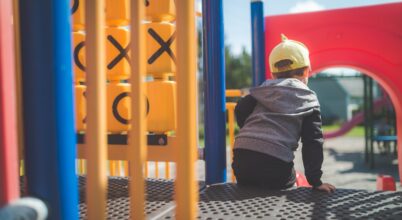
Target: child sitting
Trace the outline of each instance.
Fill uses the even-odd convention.
[[[250,90],[250,94],[240,100],[235,109],[235,113],[240,130],[235,142],[232,167],[239,185],[257,186],[272,189],[286,189],[295,185],[294,152],[298,147],[300,137],[302,144],[302,158],[308,183],[316,189],[332,193],[336,188],[330,184],[320,182],[322,174],[321,168],[323,160],[323,138],[321,126],[320,106],[316,95],[307,85],[310,68],[309,51],[302,43],[288,39],[282,34],[282,42],[273,49],[269,57],[269,62],[273,80],[267,80],[260,86]]]

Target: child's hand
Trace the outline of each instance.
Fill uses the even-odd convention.
[[[332,185],[327,183],[323,183],[323,184],[317,187],[314,188],[321,191],[324,191],[328,193],[330,193],[334,192],[336,188]]]

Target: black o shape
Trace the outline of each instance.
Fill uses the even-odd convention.
[[[125,124],[129,124],[129,120],[124,118],[119,114],[118,109],[117,110],[118,105],[123,98],[128,97],[128,92],[123,92],[118,95],[113,102],[112,107],[112,111],[113,115],[120,123]],[[148,115],[150,110],[150,106],[148,98],[146,98],[146,115]]]
[[[113,116],[121,123],[127,125],[125,124],[129,124],[129,123],[128,119],[123,118],[119,113],[117,108],[119,103],[123,98],[128,97],[128,92],[123,92],[118,95],[113,102],[112,109]]]
[[[74,61],[79,69],[83,71],[85,71],[86,68],[80,60],[79,57],[79,53],[84,46],[85,46],[85,42],[83,41],[78,44],[77,45],[74,50],[73,55]]]
[[[73,5],[71,9],[71,14],[73,14],[78,10],[79,6],[79,0],[73,0]]]

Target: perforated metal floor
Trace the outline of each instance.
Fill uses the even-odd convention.
[[[370,192],[362,190],[357,190],[337,189],[335,193],[329,194],[311,190],[310,188],[300,188],[283,191],[272,191],[255,189],[240,187],[234,184],[227,184],[223,185],[217,185],[206,188],[200,195],[199,210],[199,219],[285,219],[372,219],[402,219],[402,192]],[[174,219],[174,212],[172,211],[160,218],[164,219]]]
[[[148,179],[146,183],[147,189],[146,214],[150,218],[155,218],[160,214],[174,207],[173,198],[174,186],[172,181],[160,179]],[[108,184],[108,198],[107,205],[108,219],[118,220],[119,219],[129,219],[129,194],[128,190],[129,186],[128,178],[118,177],[110,177]],[[85,201],[85,186],[86,178],[81,176],[79,178],[80,201],[79,205],[80,219],[86,219],[87,211]]]
[[[204,189],[200,193],[199,212],[198,219],[212,220],[229,219],[322,219],[389,219],[402,220],[402,192],[391,192],[339,189],[333,194],[328,194],[312,190],[308,188],[300,188],[281,191],[273,191],[251,188],[239,187],[235,184],[224,184],[203,188],[203,183],[200,183],[200,189]],[[148,219],[174,219],[173,182],[164,180],[147,179],[147,198],[146,211]],[[120,177],[110,177],[108,195],[108,219],[129,219],[128,179]],[[79,182],[80,202],[79,207],[81,219],[86,219],[85,190],[85,177],[79,176]],[[24,189],[23,178],[21,178],[21,188],[23,195]]]

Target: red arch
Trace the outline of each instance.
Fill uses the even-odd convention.
[[[358,69],[372,77],[382,85],[390,96],[395,108],[397,119],[398,153],[399,178],[402,179],[402,27],[402,3],[344,9],[298,14],[275,16],[266,17],[266,58],[268,58],[270,52],[274,46],[280,42],[280,34],[283,33],[291,39],[298,40],[306,44],[310,51],[310,55],[312,66],[314,72],[330,67],[339,66],[344,66]],[[267,64],[267,77],[270,78],[269,68]]]

